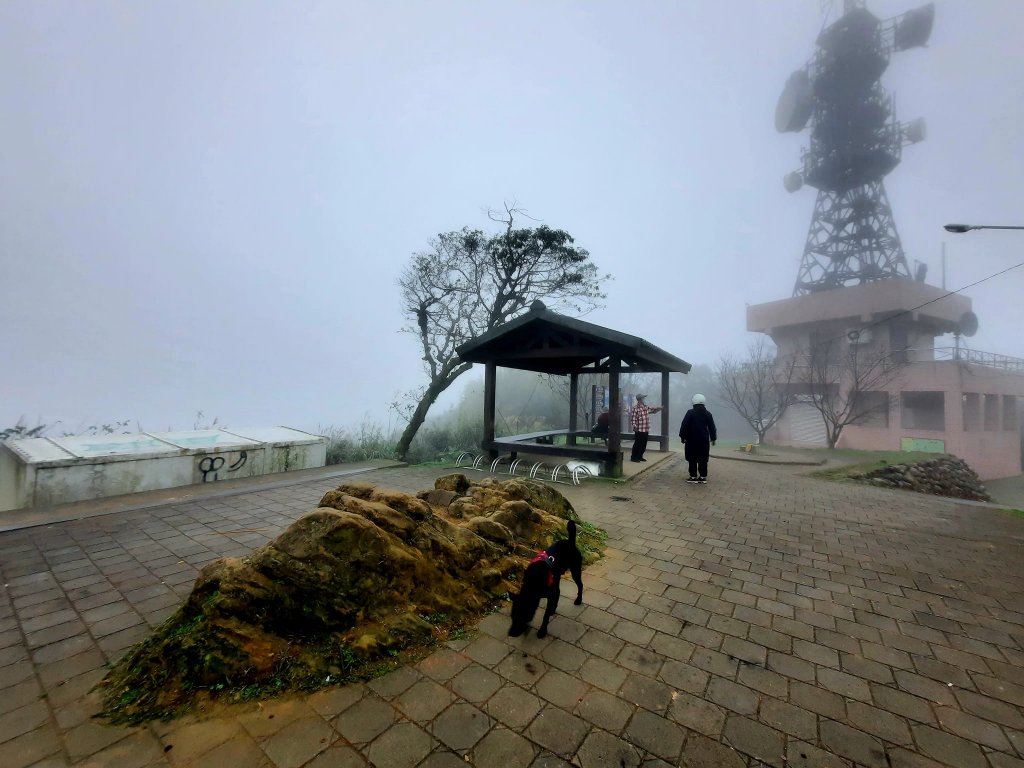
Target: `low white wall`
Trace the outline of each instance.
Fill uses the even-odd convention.
[[[42,438],[14,442],[11,447],[0,444],[0,512],[28,507],[39,507],[153,490],[222,481],[324,466],[326,459],[326,439],[281,427],[253,431],[274,439],[271,443],[224,431],[209,445],[199,445],[194,432],[175,443],[175,434],[123,436],[126,442],[158,446],[143,452],[117,454],[116,448],[102,455],[89,456],[73,455],[76,448],[82,452],[81,442],[59,438],[53,442]],[[105,446],[91,444],[85,447],[95,451],[105,450]]]

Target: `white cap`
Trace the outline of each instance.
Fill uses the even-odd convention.
[[[647,394],[637,394],[636,397],[637,400],[641,400],[646,398],[647,396]]]
[[[699,393],[692,396],[691,403],[695,405],[698,404],[705,404],[706,400],[704,395]]]

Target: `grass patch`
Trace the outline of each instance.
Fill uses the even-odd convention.
[[[1011,508],[1006,510],[1010,515],[1020,518],[1024,518],[1024,510],[1019,509],[1015,508]]]
[[[919,463],[946,457],[946,454],[918,452],[882,451],[857,451],[846,449],[838,449],[831,451],[827,449],[809,449],[807,453],[822,454],[827,458],[845,460],[850,462],[841,465],[813,471],[810,475],[830,480],[839,481],[856,479],[869,472],[895,465]]]

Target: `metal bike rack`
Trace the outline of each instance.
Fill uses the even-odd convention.
[[[463,459],[470,459],[470,460],[474,458],[474,454],[467,452],[461,452],[456,461],[455,468],[461,468]],[[469,466],[468,462],[466,466]]]
[[[544,462],[536,462],[532,467],[529,473],[529,477],[535,479],[540,472],[545,468]]]
[[[585,465],[579,465],[572,470],[572,477],[574,485],[580,485],[580,481],[581,477],[597,477],[590,468]]]

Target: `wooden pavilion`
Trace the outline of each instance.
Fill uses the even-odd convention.
[[[668,353],[643,339],[551,311],[539,299],[531,305],[530,311],[457,348],[457,352],[462,361],[485,364],[484,413],[484,434],[481,446],[494,459],[507,452],[514,458],[518,452],[602,462],[606,476],[622,476],[622,441],[632,438],[632,433],[622,433],[619,379],[621,373],[661,373],[661,435],[651,439],[659,442],[661,450],[667,451],[669,446],[669,373],[674,372],[688,373],[692,364]],[[496,374],[498,366],[570,377],[569,420],[567,429],[495,439]],[[590,424],[580,431],[577,421],[578,378],[582,374],[604,374],[609,375],[609,430],[606,446],[578,444],[577,437],[593,435]],[[541,444],[536,441],[549,439],[555,435],[566,435],[565,445]]]

